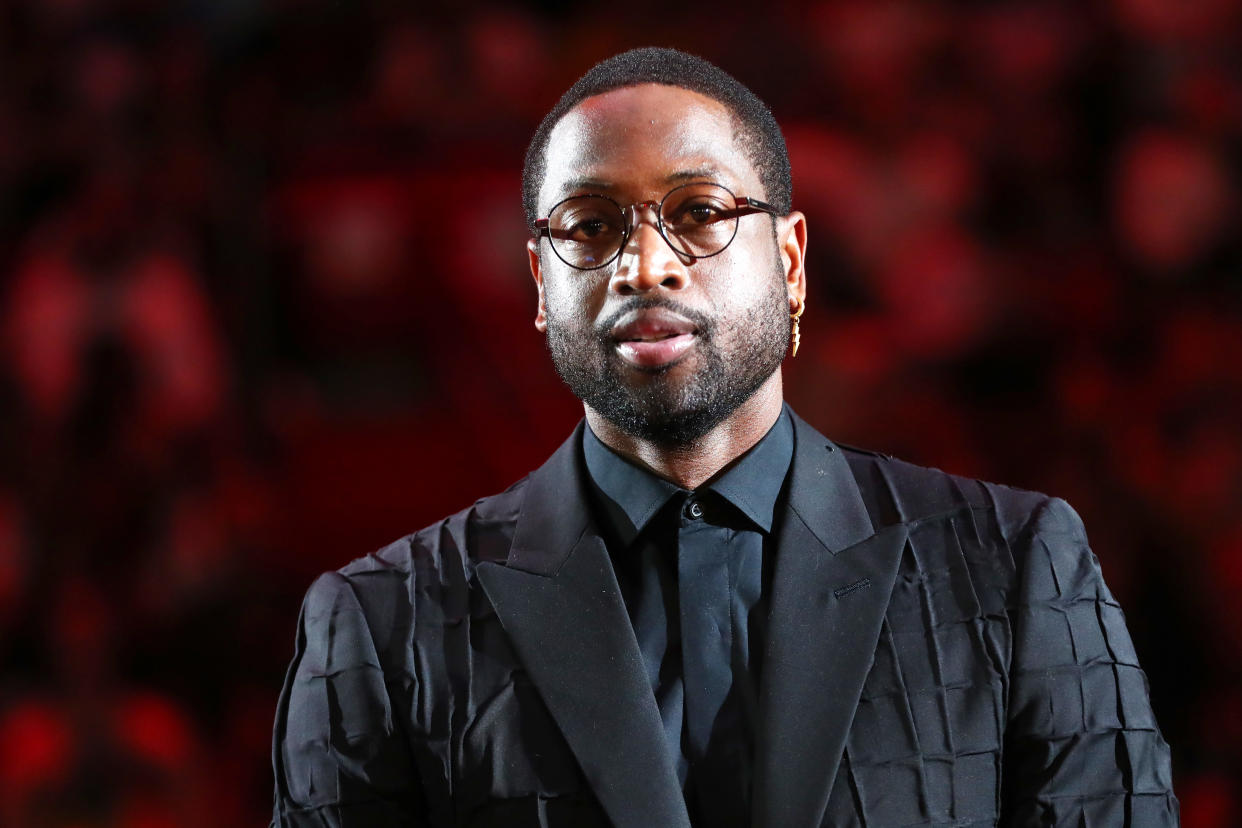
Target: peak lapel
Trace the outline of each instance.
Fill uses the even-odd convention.
[[[686,808],[669,752],[658,709],[645,674],[637,643],[604,542],[590,525],[581,472],[580,429],[530,478],[507,566],[487,562],[477,566],[477,576],[531,678],[573,752],[610,820],[617,826],[690,826]]]
[[[880,628],[906,538],[906,528],[900,524],[875,533],[847,461],[826,439],[795,417],[797,441],[787,509],[779,532],[760,705],[763,725],[757,759],[754,824],[758,826],[809,825],[821,822],[864,680],[871,665]]]

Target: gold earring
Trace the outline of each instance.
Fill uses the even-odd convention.
[[[800,342],[800,317],[804,310],[805,306],[803,300],[797,300],[796,309],[790,313],[791,323],[791,357],[796,356]]]

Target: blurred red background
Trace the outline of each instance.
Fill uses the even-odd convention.
[[[591,63],[634,45],[674,45],[717,61],[768,101],[787,132],[797,205],[810,219],[810,294],[800,355],[786,365],[788,396],[801,414],[831,436],[946,469],[1065,496],[1083,514],[1108,581],[1124,606],[1172,754],[1185,826],[1235,825],[1242,773],[1242,257],[1238,185],[1242,114],[1242,1],[1116,0],[1109,2],[789,2],[741,12],[728,3],[527,4],[307,0],[13,0],[0,6],[0,817],[4,826],[261,825],[270,812],[270,728],[302,594],[314,576],[504,487],[535,466],[565,437],[581,410],[555,378],[535,329],[519,199],[521,153],[540,116]]]

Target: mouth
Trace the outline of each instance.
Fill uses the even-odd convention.
[[[664,308],[656,307],[636,310],[623,316],[610,331],[617,351],[622,359],[637,367],[648,369],[667,366],[681,358],[695,343],[698,337],[698,330],[694,323],[682,316]]]

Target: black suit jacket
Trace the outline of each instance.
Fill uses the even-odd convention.
[[[795,416],[795,453],[777,534],[752,815],[755,826],[946,825],[1171,825],[1178,821],[1169,761],[1120,609],[1104,584],[1076,513],[1059,499],[961,478],[833,444]],[[274,740],[275,824],[282,826],[472,825],[685,826],[689,823],[655,703],[605,546],[588,508],[579,429],[544,465],[506,491],[317,580],[306,596],[293,660],[279,704]]]

